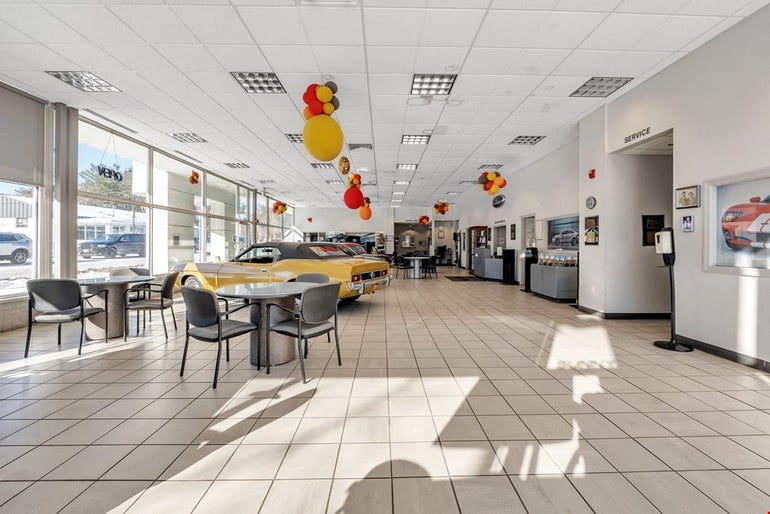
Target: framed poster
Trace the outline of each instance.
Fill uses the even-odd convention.
[[[642,246],[655,246],[655,233],[659,231],[664,227],[665,219],[664,215],[642,215]]]
[[[515,240],[516,238],[516,224],[511,224],[510,227],[510,238],[511,240]]]
[[[543,238],[543,221],[544,220],[540,219],[535,221],[535,239],[538,240],[542,240]]]
[[[552,249],[578,250],[579,245],[579,216],[571,216],[562,218],[548,220],[547,248]]]
[[[685,232],[693,232],[694,230],[694,218],[692,215],[682,216],[682,231]]]
[[[439,226],[437,230],[437,236],[439,239],[443,239],[445,236],[444,228],[443,226]]]
[[[584,237],[584,241],[586,245],[599,245],[599,216],[593,216],[591,217],[585,217],[584,222],[585,226]]]
[[[770,269],[770,176],[767,170],[764,177],[746,181],[716,186],[716,212],[712,213],[714,224],[710,235],[713,242],[711,246],[716,250],[716,265],[740,268],[756,268],[763,270]]]
[[[695,185],[676,189],[675,195],[676,201],[676,208],[679,209],[700,207],[700,186]]]

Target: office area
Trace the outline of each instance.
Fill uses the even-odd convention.
[[[35,276],[77,277],[79,243],[96,238],[103,205],[83,205],[83,241],[78,233],[81,199],[117,204],[115,224],[139,235],[142,215],[149,217],[147,266],[163,274],[176,247],[185,260],[227,258],[245,222],[247,242],[259,242],[258,228],[312,232],[395,233],[395,223],[418,225],[421,216],[430,216],[433,254],[440,221],[462,269],[439,266],[439,280],[399,280],[341,311],[342,368],[323,336],[313,342],[307,362],[311,381],[303,387],[296,366],[274,369],[269,378],[247,363],[247,339],[236,341],[216,392],[211,389],[213,350],[198,345],[182,382],[178,376],[184,332],[172,332],[167,344],[158,318],[147,324],[146,340],[87,344],[78,359],[74,331],[58,352],[49,331],[33,341],[33,361],[22,361],[23,329],[3,333],[8,436],[8,509],[46,496],[73,510],[113,489],[138,512],[184,496],[202,510],[244,500],[270,510],[367,511],[356,502],[375,499],[387,512],[446,505],[446,510],[543,510],[540,500],[613,513],[618,497],[638,512],[689,508],[740,512],[765,507],[767,375],[729,359],[761,366],[768,358],[766,249],[731,251],[742,239],[761,244],[761,231],[721,224],[732,206],[762,204],[767,165],[764,91],[768,72],[757,65],[767,42],[768,11],[758,2],[675,2],[665,7],[612,1],[563,12],[567,2],[549,2],[548,8],[473,1],[461,6],[270,6],[196,10],[195,6],[44,8],[16,6],[0,19],[9,30],[2,51],[13,60],[2,71],[2,81],[49,102],[64,102],[70,126],[86,124],[145,147],[148,187],[132,187],[127,199],[79,190],[75,173],[62,197],[54,158],[46,152],[46,114],[35,138],[20,137],[6,157],[40,155],[42,177],[29,182],[36,164],[4,165],[2,179],[20,207],[8,230],[54,248],[30,253]],[[542,253],[578,257],[577,311],[494,282],[449,282],[445,276],[467,276],[473,227],[487,227],[485,246],[523,252],[534,244]],[[346,179],[336,170],[312,169],[312,159],[284,135],[302,132],[301,91],[325,72],[334,75],[341,104],[337,118],[345,131],[347,152],[372,202],[372,217],[365,221],[341,203]],[[646,240],[643,216],[658,216],[675,229],[678,335],[724,355],[661,353],[650,342],[668,336],[664,317],[670,310],[665,271]],[[57,66],[87,69],[123,90],[105,97],[82,93],[44,74],[52,68],[23,52],[40,43]],[[257,62],[269,65],[289,91],[285,96],[247,95],[227,72],[253,69]],[[193,169],[217,187],[166,201],[162,197],[163,157],[180,162],[179,183],[189,187]],[[414,73],[445,73],[453,63],[460,69],[451,95],[407,95]],[[569,97],[586,79],[597,75],[635,78],[604,101]],[[292,224],[265,222],[251,206],[261,194],[294,208]],[[476,179],[490,164],[502,164],[505,203],[495,208]],[[171,452],[181,450],[133,481],[121,472],[151,452]],[[52,22],[54,41],[36,43],[25,8]],[[27,300],[3,301],[3,319],[24,326]],[[395,19],[411,22],[415,40],[396,40],[385,27]],[[78,169],[79,150],[70,138],[60,170]],[[198,131],[209,142],[176,144],[167,134]],[[21,227],[29,198],[36,198],[37,230]],[[208,51],[208,65],[183,59],[188,44]],[[101,437],[113,429],[146,425],[147,435]],[[125,407],[138,396],[155,406],[140,415]],[[518,135],[547,136],[532,146],[508,145]],[[357,60],[340,58],[341,52],[365,55],[366,73],[356,73]],[[400,144],[408,134],[431,135],[427,145]],[[93,60],[96,47],[111,59],[112,70]],[[673,140],[650,149],[637,146],[670,134]],[[136,131],[137,135],[85,112],[86,108]],[[451,202],[446,216],[432,212],[438,200]],[[108,136],[93,147],[116,155]],[[560,238],[566,229],[578,233],[577,251],[570,240]],[[273,467],[264,472],[250,463],[260,456]],[[38,458],[51,467],[25,472]],[[349,31],[316,31],[343,22]],[[2,133],[20,134],[22,125],[13,122]],[[242,18],[233,25],[221,21],[234,11]],[[356,75],[366,76],[366,88],[356,92]],[[295,61],[313,58],[312,74]],[[449,44],[448,33],[474,41]],[[75,480],[81,461],[94,465]],[[120,33],[132,53],[113,42]],[[223,162],[249,164],[231,172]],[[701,198],[689,206],[688,190]],[[371,142],[373,150],[348,145]],[[630,464],[618,454],[638,456]]]

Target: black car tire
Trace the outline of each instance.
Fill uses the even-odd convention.
[[[139,257],[145,257],[145,249],[143,248],[139,250],[138,250],[137,254],[138,252]]]
[[[199,289],[203,288],[202,284],[201,283],[197,278],[190,276],[185,278],[182,282],[183,285],[187,287]]]
[[[82,254],[81,256],[85,259],[88,259],[92,256],[89,254]]]
[[[578,240],[577,236],[576,236],[571,239],[571,245],[573,246],[577,246],[578,244]]]
[[[115,258],[117,255],[117,249],[113,247],[110,247],[105,250],[104,254],[105,258]]]
[[[27,261],[29,254],[27,250],[21,249],[17,249],[12,252],[10,259],[15,264],[23,264]]]

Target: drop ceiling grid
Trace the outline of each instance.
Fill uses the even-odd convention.
[[[510,173],[551,145],[547,140],[523,152],[504,147],[521,130],[539,130],[553,138],[583,114],[605,101],[582,103],[568,97],[573,84],[597,74],[638,77],[622,93],[686,53],[690,49],[768,2],[733,0],[718,5],[684,1],[505,1],[467,0],[450,8],[400,8],[409,2],[368,2],[357,9],[212,5],[60,5],[43,1],[41,5],[11,4],[0,11],[0,23],[8,24],[10,41],[0,49],[0,72],[9,82],[47,98],[85,106],[154,137],[154,142],[202,158],[209,169],[220,170],[222,156],[238,162],[260,155],[268,173],[301,167],[310,160],[303,146],[288,143],[282,133],[302,131],[300,92],[312,77],[332,72],[345,92],[347,77],[352,83],[339,115],[348,142],[373,142],[376,148],[365,157],[352,156],[355,165],[387,170],[415,151],[399,144],[405,130],[434,129],[434,139],[413,158],[430,159],[440,171],[424,181],[428,186],[441,175],[474,165],[483,152],[503,152]],[[440,72],[443,64],[463,60],[453,96],[465,101],[455,109],[445,104],[426,108],[405,105],[412,72]],[[125,91],[124,95],[88,96],[39,73],[49,64],[86,68]],[[247,101],[226,71],[282,68],[290,94],[279,98],[249,96]],[[180,147],[164,133],[173,128],[214,135],[208,148]],[[506,26],[507,34],[492,34],[490,29],[512,20],[525,27],[517,32]],[[329,35],[328,24],[346,27]],[[444,133],[449,148],[439,147]]]

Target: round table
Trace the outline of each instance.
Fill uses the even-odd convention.
[[[421,262],[431,258],[428,256],[407,256],[409,257],[404,257],[404,259],[412,262],[412,278],[417,279],[421,278]]]
[[[217,295],[226,298],[237,298],[247,300],[250,304],[250,321],[259,326],[258,330],[250,332],[250,363],[256,366],[258,342],[266,340],[269,327],[278,322],[293,318],[290,314],[280,309],[272,309],[269,322],[267,318],[267,305],[271,303],[276,304],[288,309],[295,309],[295,299],[302,294],[305,290],[319,284],[306,282],[268,282],[264,283],[255,283],[239,284],[220,288],[215,291]],[[293,360],[296,356],[296,339],[275,332],[271,337],[270,365],[279,365]],[[266,345],[262,345],[260,357],[261,363],[266,364]]]
[[[106,277],[78,279],[78,283],[82,286],[87,294],[97,293],[105,288],[108,292],[108,303],[109,327],[108,338],[122,337],[124,328],[125,316],[124,294],[131,284],[150,282],[155,278],[151,276],[136,276],[132,277]],[[104,312],[87,318],[85,324],[85,331],[87,339],[91,340],[104,339],[105,316]],[[104,299],[100,296],[96,296],[88,300],[94,307],[104,307]]]

